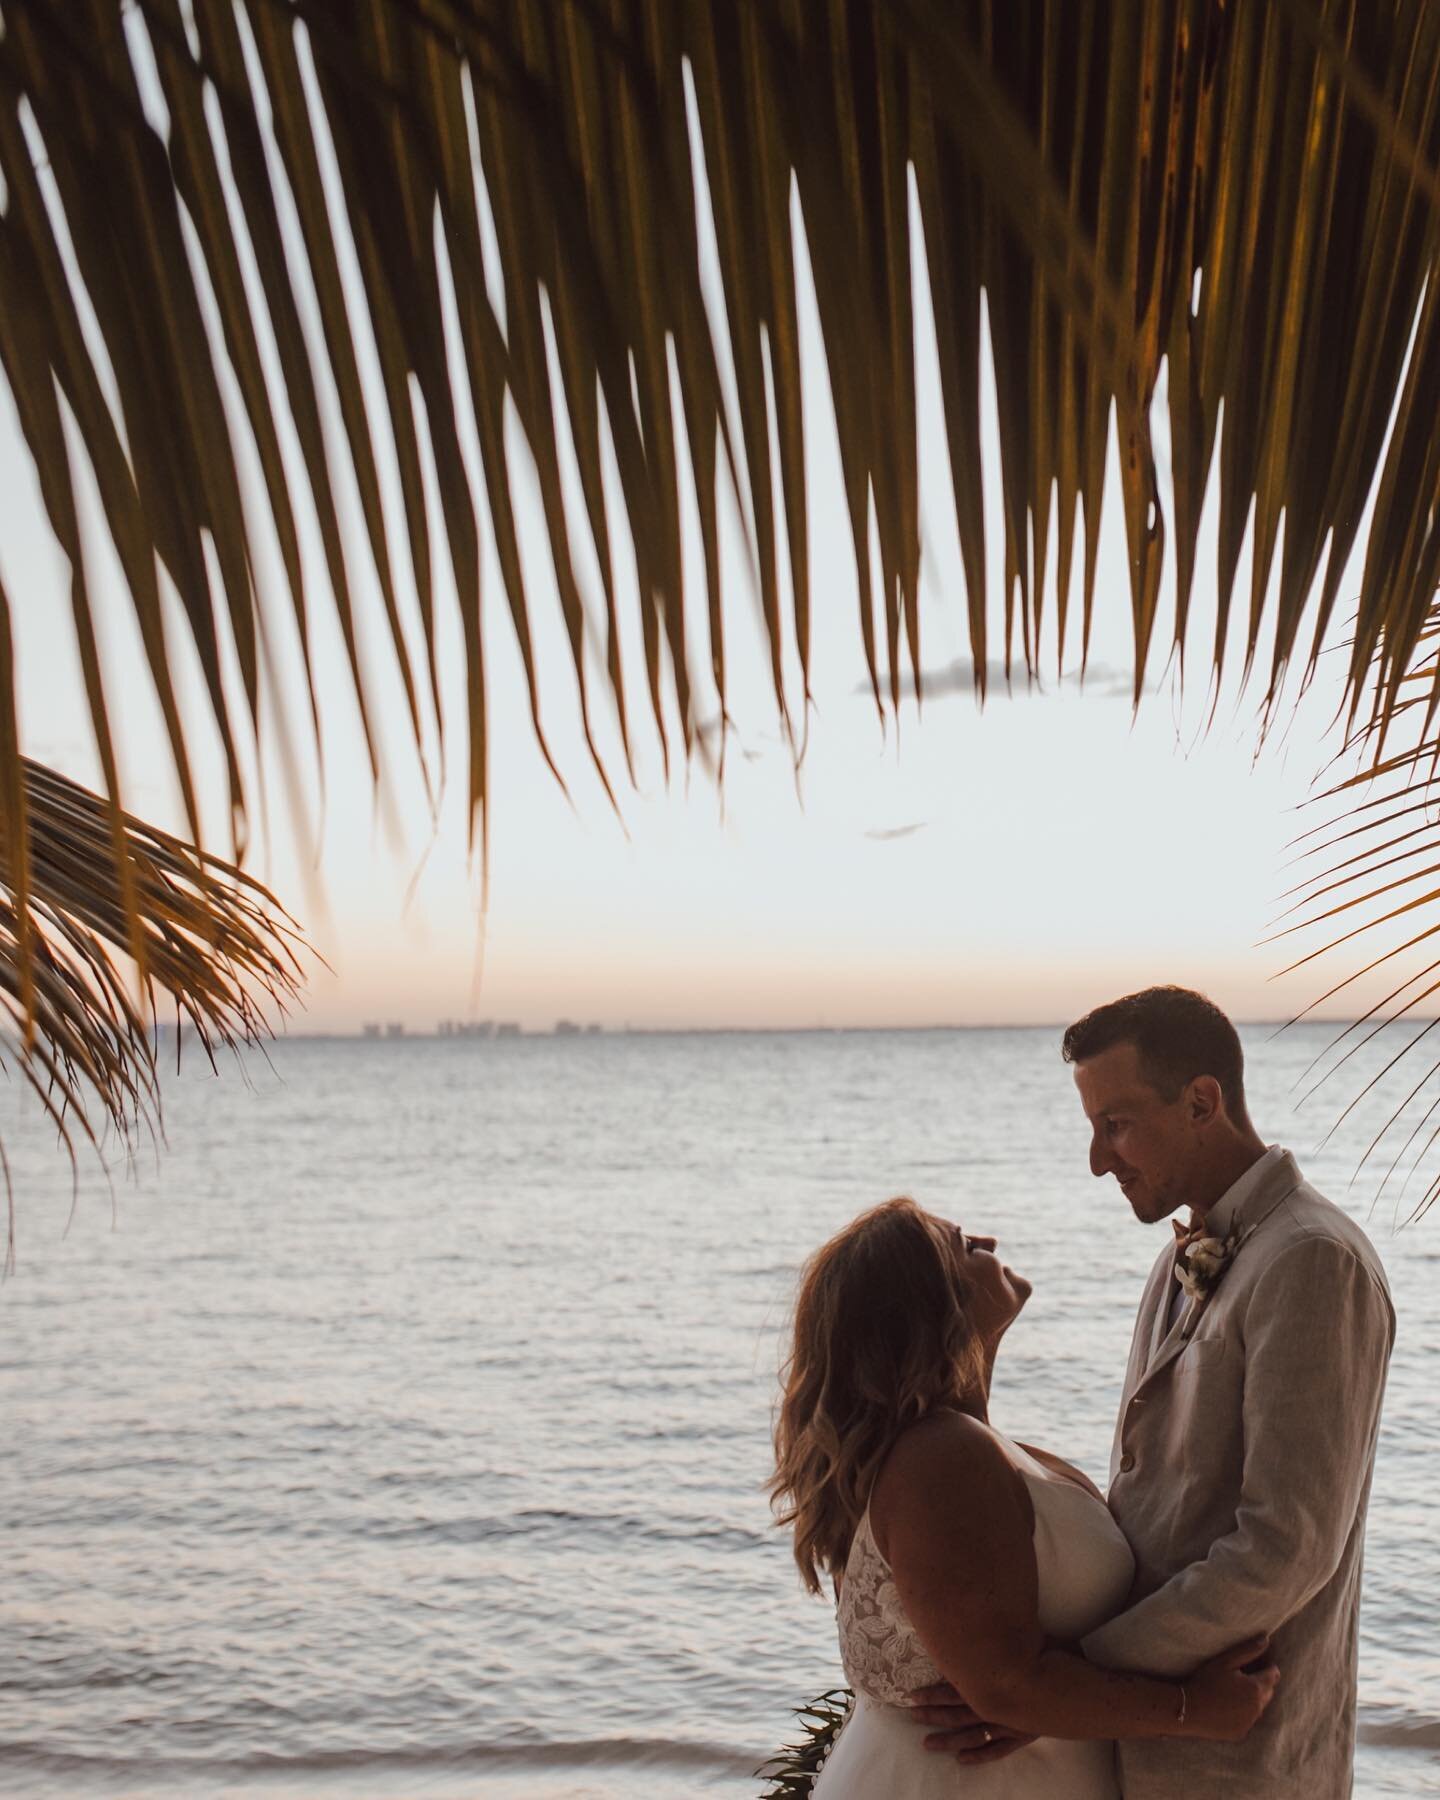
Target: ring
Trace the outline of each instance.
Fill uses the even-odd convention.
[[[992,1742],[993,1734],[988,1726],[983,1729],[983,1739],[985,1744],[988,1745]]]

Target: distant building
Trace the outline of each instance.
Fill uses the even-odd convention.
[[[496,1037],[518,1037],[521,1033],[521,1026],[516,1022],[501,1022],[496,1025],[495,1032]]]
[[[457,1021],[446,1019],[439,1021],[437,1028],[437,1035],[443,1038],[457,1035]]]
[[[485,1020],[483,1021],[467,1021],[457,1025],[458,1035],[469,1038],[488,1038],[494,1035],[495,1027],[493,1021]]]
[[[377,1023],[366,1022],[363,1026],[363,1035],[367,1038],[379,1038],[381,1035],[381,1026]]]
[[[556,1021],[554,1028],[554,1035],[578,1035],[581,1029],[578,1024],[568,1019],[561,1019]]]
[[[392,1039],[404,1037],[405,1029],[402,1022],[390,1022],[385,1029],[385,1037]]]
[[[585,1031],[587,1035],[597,1035],[601,1033],[603,1029],[601,1024],[592,1022],[585,1025]]]

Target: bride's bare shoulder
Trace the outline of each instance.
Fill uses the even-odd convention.
[[[871,1501],[872,1528],[883,1555],[887,1525],[897,1513],[910,1513],[916,1501],[931,1502],[943,1496],[946,1508],[961,1515],[972,1509],[985,1512],[1006,1501],[1014,1501],[1023,1509],[1029,1505],[1023,1480],[993,1433],[977,1419],[957,1412],[937,1412],[903,1431],[896,1440],[875,1483]]]
[[[957,1411],[939,1410],[901,1432],[895,1441],[885,1465],[884,1475],[903,1481],[918,1479],[927,1481],[945,1475],[964,1473],[981,1476],[990,1471],[1005,1471],[1014,1468],[993,1431],[975,1417]]]

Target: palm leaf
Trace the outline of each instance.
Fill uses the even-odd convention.
[[[162,1110],[155,1028],[162,994],[173,1003],[177,1025],[191,1029],[213,1067],[215,1049],[259,1044],[301,989],[303,938],[269,891],[238,869],[122,812],[119,819],[125,879],[115,850],[114,811],[104,798],[17,753],[12,724],[0,715],[0,769],[7,777],[0,800],[0,1062],[14,1064],[50,1118],[73,1161],[80,1141],[99,1149],[102,1120],[128,1145],[138,1129],[161,1130]],[[132,951],[138,936],[144,963],[137,989]],[[11,1196],[6,1267],[14,1255],[14,1210]],[[0,665],[8,663],[9,631],[0,631]]]
[[[1440,1197],[1440,1176],[1426,1177],[1426,1155],[1440,1137],[1433,1129],[1440,1061],[1430,1041],[1440,983],[1440,840],[1440,734],[1434,723],[1440,605],[1433,605],[1422,639],[1423,658],[1410,672],[1393,707],[1377,700],[1366,722],[1352,732],[1310,804],[1324,819],[1294,840],[1294,882],[1285,895],[1272,940],[1299,951],[1283,972],[1338,961],[1339,971],[1300,1018],[1335,1000],[1364,996],[1352,1020],[1335,1033],[1303,1077],[1308,1097],[1323,1088],[1351,1083],[1349,1097],[1326,1135],[1331,1137],[1379,1087],[1401,1096],[1361,1156],[1356,1176],[1373,1164],[1379,1174],[1376,1200],[1393,1191],[1397,1202],[1414,1189],[1411,1217],[1418,1217]],[[1387,732],[1405,734],[1411,740],[1383,755],[1377,747]],[[1366,1053],[1384,1058],[1377,1070],[1352,1083],[1353,1070],[1365,1067]],[[1386,990],[1369,1000],[1377,982]]]
[[[795,193],[814,271],[862,591],[862,635],[874,670],[884,641],[894,705],[904,652],[918,662],[920,541],[914,379],[910,172],[941,329],[941,369],[972,645],[985,666],[984,540],[976,424],[982,293],[987,297],[1001,424],[1007,653],[1034,664],[1045,602],[1050,508],[1059,507],[1060,606],[1067,607],[1076,520],[1085,517],[1084,617],[1090,618],[1107,433],[1117,420],[1138,682],[1155,627],[1167,531],[1148,422],[1157,377],[1169,358],[1182,646],[1201,495],[1220,444],[1222,622],[1250,518],[1255,547],[1247,654],[1255,654],[1270,563],[1285,519],[1271,687],[1296,653],[1301,615],[1335,520],[1334,572],[1377,475],[1382,493],[1352,655],[1352,694],[1382,657],[1388,705],[1413,653],[1438,553],[1389,502],[1428,477],[1440,433],[1422,395],[1440,328],[1426,312],[1394,436],[1383,443],[1410,326],[1435,261],[1440,27],[1417,0],[1359,10],[1348,0],[1059,6],[789,0],[194,0],[102,0],[16,0],[0,50],[0,162],[7,188],[0,302],[29,289],[31,368],[86,396],[78,417],[139,614],[150,621],[155,685],[173,700],[146,567],[157,558],[180,592],[208,680],[241,820],[250,806],[220,672],[217,611],[239,653],[249,731],[263,678],[252,533],[274,529],[301,644],[307,643],[319,584],[298,555],[298,507],[313,507],[357,694],[366,707],[334,492],[354,481],[418,750],[424,735],[378,478],[379,434],[395,463],[432,693],[439,605],[421,466],[432,460],[467,648],[469,798],[481,814],[487,797],[479,503],[467,476],[443,319],[452,293],[503,583],[540,730],[530,591],[511,515],[507,399],[535,462],[586,734],[596,758],[575,539],[588,532],[606,588],[607,684],[625,720],[600,442],[613,441],[636,562],[652,719],[661,733],[671,686],[685,735],[725,697],[715,484],[733,479],[750,529],[777,704],[788,715],[788,656],[805,680],[811,624],[790,198]],[[676,421],[697,483],[711,643],[706,668],[688,666]],[[710,194],[736,396],[726,407],[700,279],[695,185]],[[236,378],[264,477],[269,523],[245,514],[218,370]],[[72,471],[34,404],[23,421],[65,542]],[[97,400],[72,318],[76,282],[96,319],[115,392]],[[476,225],[482,183],[497,231],[505,318],[493,313]],[[557,455],[557,400],[569,414],[586,507],[569,517]],[[333,383],[345,431],[325,442],[314,395]],[[363,392],[354,342],[368,329],[381,381]],[[317,303],[318,339],[301,328],[301,274]],[[284,392],[266,382],[260,339],[275,342]],[[336,244],[350,245],[361,289],[347,294]],[[546,315],[553,321],[563,395],[550,384]],[[868,595],[871,526],[880,547],[881,589]],[[90,680],[91,713],[108,743],[102,683]],[[209,337],[199,290],[202,267],[220,329]],[[58,218],[75,253],[68,266],[51,239]],[[293,432],[303,484],[280,447]],[[1344,340],[1343,381],[1325,352]]]
[[[831,1689],[793,1711],[800,1724],[802,1735],[797,1743],[785,1746],[755,1773],[768,1783],[760,1800],[807,1800],[815,1781],[849,1715],[855,1697],[848,1688]]]
[[[65,551],[128,951],[143,973],[149,950],[130,851],[69,444],[84,444],[146,652],[196,846],[200,819],[159,599],[161,573],[177,591],[224,756],[236,861],[248,838],[256,735],[291,731],[264,651],[283,625],[306,650],[321,607],[334,605],[377,781],[391,778],[360,667],[355,592],[375,581],[416,754],[432,786],[457,750],[482,846],[492,768],[480,584],[492,540],[538,739],[545,744],[532,609],[537,576],[520,558],[512,457],[537,475],[580,727],[608,788],[600,708],[612,711],[628,768],[638,728],[689,756],[705,718],[727,719],[718,499],[735,488],[767,638],[776,707],[798,745],[809,723],[809,645],[828,596],[811,591],[793,221],[813,272],[857,574],[861,641],[882,712],[919,684],[921,574],[913,270],[930,280],[970,640],[981,687],[998,626],[1005,658],[1034,669],[1045,625],[1053,519],[1057,654],[1065,658],[1080,525],[1080,659],[1090,643],[1109,431],[1117,429],[1138,700],[1172,558],[1183,668],[1203,496],[1219,474],[1217,625],[1207,664],[1219,688],[1237,586],[1250,590],[1242,641],[1272,713],[1293,664],[1313,674],[1371,493],[1376,498],[1348,651],[1345,708],[1356,747],[1378,767],[1427,670],[1440,559],[1440,413],[1440,12],[1424,0],[1003,0],[131,0],[8,0],[0,49],[0,358],[56,538]],[[988,618],[979,399],[987,321],[1000,426],[1003,617]],[[458,605],[467,708],[442,718],[436,659]],[[704,603],[684,582],[682,468],[689,465],[700,524]],[[612,460],[638,582],[619,589],[606,484]],[[627,608],[639,615],[648,722],[618,654]],[[1168,371],[1170,479],[1159,480],[1151,420],[1161,367]],[[719,295],[704,292],[700,193],[714,222]],[[273,541],[285,579],[270,592],[254,576]],[[341,496],[354,493],[364,531],[344,542]],[[481,214],[493,222],[500,282],[488,280]],[[581,491],[572,504],[560,473],[567,432]],[[313,515],[324,566],[309,569],[300,548]],[[591,614],[604,622],[601,668],[586,659]],[[254,450],[262,493],[244,495],[239,471]],[[380,471],[400,477],[390,518]]]

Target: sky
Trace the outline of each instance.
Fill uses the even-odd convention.
[[[352,1031],[373,1020],[429,1031],[441,1019],[508,1019],[541,1030],[563,1017],[612,1028],[849,1027],[1061,1022],[1113,995],[1160,980],[1202,987],[1239,1018],[1284,1019],[1323,990],[1314,967],[1276,979],[1295,951],[1263,940],[1290,883],[1288,843],[1314,819],[1301,809],[1335,740],[1328,732],[1338,698],[1333,656],[1257,756],[1259,691],[1228,683],[1212,710],[1207,654],[1214,600],[1212,491],[1202,542],[1190,678],[1183,690],[1167,658],[1165,607],[1139,712],[1128,699],[1133,656],[1118,485],[1112,465],[1089,680],[1057,679],[1052,634],[1041,688],[998,686],[982,711],[970,688],[964,600],[929,314],[918,321],[923,535],[922,656],[929,698],[881,724],[865,681],[852,556],[813,296],[802,252],[800,273],[815,626],[809,741],[798,775],[776,720],[755,595],[732,510],[724,540],[734,731],[722,792],[699,762],[664,775],[653,734],[641,729],[635,788],[624,785],[613,718],[601,717],[600,742],[618,786],[618,817],[586,760],[537,498],[522,469],[517,498],[536,610],[544,721],[569,793],[546,770],[529,727],[523,677],[490,548],[482,603],[494,724],[488,906],[483,909],[458,757],[431,817],[391,673],[373,656],[371,685],[392,775],[389,824],[375,802],[337,629],[320,605],[314,648],[323,723],[324,812],[315,765],[302,750],[293,763],[305,805],[291,806],[277,738],[262,758],[270,804],[249,863],[298,917],[318,955],[293,1031]],[[85,781],[99,780],[69,618],[69,572],[48,531],[32,467],[7,395],[0,394],[0,569],[16,612],[23,742],[30,753]],[[174,784],[118,571],[92,499],[86,540],[130,807],[162,825],[181,825]],[[217,763],[193,662],[176,632],[182,689],[213,814]],[[1000,610],[998,460],[992,407],[981,447],[990,491],[990,608]],[[452,592],[442,665],[447,713],[458,707],[458,634]],[[263,538],[258,577],[265,606],[281,620],[277,560]],[[283,687],[295,711],[297,656],[275,624]],[[382,445],[393,542],[402,541],[397,480]],[[624,649],[635,690],[643,668],[633,608]],[[316,533],[304,525],[312,585],[324,591]],[[378,595],[360,581],[371,642],[377,642]],[[702,591],[693,515],[687,547],[693,594]],[[355,569],[364,561],[348,491]],[[917,230],[917,295],[926,294]]]

